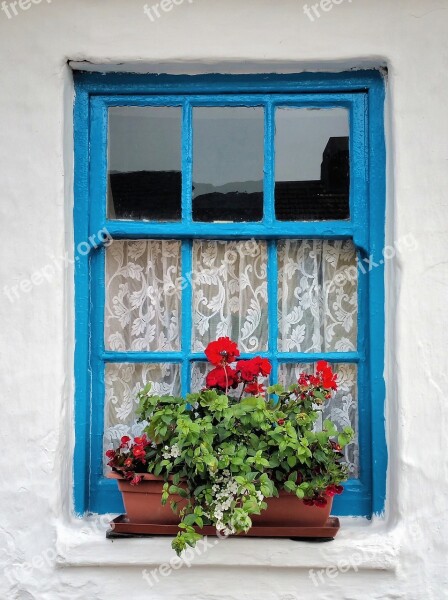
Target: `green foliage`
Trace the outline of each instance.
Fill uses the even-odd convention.
[[[353,432],[350,427],[338,432],[332,422],[325,420],[322,431],[315,431],[314,426],[319,414],[319,406],[328,399],[328,392],[321,388],[301,390],[297,383],[287,388],[277,384],[268,388],[269,397],[232,398],[222,392],[208,389],[184,398],[152,395],[150,384],[139,393],[139,419],[148,423],[145,432],[152,442],[146,449],[146,466],[148,472],[163,476],[166,482],[162,494],[162,503],[170,502],[172,508],[181,516],[180,531],[172,545],[178,555],[188,546],[193,546],[201,536],[197,531],[205,525],[213,525],[226,534],[245,532],[251,527],[251,515],[258,514],[266,508],[266,499],[277,495],[281,488],[304,500],[323,497],[328,486],[338,486],[347,476],[345,465],[341,461],[341,449],[352,440]]]

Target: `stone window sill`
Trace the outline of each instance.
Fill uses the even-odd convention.
[[[192,567],[252,567],[330,569],[335,567],[341,571],[350,569],[392,571],[396,569],[398,558],[397,546],[392,532],[381,517],[371,521],[360,518],[341,518],[341,529],[334,541],[325,543],[314,543],[275,538],[224,539],[208,538],[208,543],[199,543],[197,551],[190,551],[188,561]],[[58,524],[57,532],[57,563],[59,567],[118,566],[139,566],[153,569],[171,561],[175,555],[171,548],[169,537],[159,537],[109,540],[105,538],[107,522],[104,518],[99,525],[97,516]]]

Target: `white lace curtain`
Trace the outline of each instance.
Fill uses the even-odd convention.
[[[228,336],[237,341],[242,352],[256,353],[268,350],[267,247],[266,241],[197,241],[193,243],[192,257],[193,273],[187,274],[181,272],[181,245],[179,241],[140,240],[136,241],[113,241],[106,253],[105,347],[111,351],[180,351],[180,323],[182,276],[190,280],[192,286],[193,324],[191,335],[191,350],[201,353],[209,342],[221,336]],[[286,352],[340,352],[356,350],[357,330],[357,274],[355,250],[352,241],[330,240],[286,240],[278,242],[278,350]],[[106,369],[105,448],[110,447],[124,434],[140,432],[141,426],[135,425],[136,393],[150,379],[165,393],[179,393],[180,370],[176,364],[109,364]],[[337,369],[342,383],[339,392],[326,409],[326,414],[340,427],[350,424],[357,431],[356,370],[355,365],[339,364]],[[278,375],[280,380],[287,377],[288,383],[297,378],[297,373],[310,365],[284,365]],[[357,475],[358,447],[356,439],[347,449],[346,456],[352,474]],[[192,372],[192,389],[201,385],[205,372],[204,367],[197,363]]]
[[[180,277],[181,245],[179,241],[151,240],[115,241],[107,248],[106,259],[105,337],[105,346],[107,350],[124,351],[180,351],[180,331],[179,322],[181,289],[179,285]]]

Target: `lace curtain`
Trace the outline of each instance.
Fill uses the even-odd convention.
[[[289,352],[339,352],[356,350],[357,330],[357,274],[355,250],[352,241],[328,240],[286,240],[279,243],[278,257],[279,279],[278,301],[279,337],[279,350]]]
[[[213,241],[196,241],[193,246],[193,319],[192,346],[194,352],[203,352],[210,341],[222,336],[237,340],[241,351],[249,353],[267,351],[267,242],[256,242],[251,240],[239,242]]]
[[[107,248],[106,257],[105,341],[105,349],[119,351],[180,351],[180,333],[179,322],[181,290],[179,284],[180,276],[181,246],[179,241],[150,240],[146,241],[122,241],[116,240]]]
[[[115,241],[106,250],[105,348],[112,351],[180,351],[181,277],[185,277],[191,281],[193,320],[191,339],[191,351],[202,352],[209,342],[221,336],[228,336],[237,341],[242,352],[249,353],[268,351],[267,245],[265,241],[194,241],[192,251],[193,273],[181,273],[181,245],[179,241],[140,240],[136,241]],[[330,240],[286,240],[278,242],[278,350],[282,352],[340,352],[356,350],[357,330],[357,270],[355,250],[352,241]],[[180,394],[180,366],[171,364],[107,364],[106,369],[105,427],[104,448],[111,447],[122,435],[139,434],[142,426],[135,423],[136,393],[148,380],[153,381],[158,392]],[[324,416],[332,419],[339,428],[350,425],[357,431],[357,408],[356,365],[342,364],[336,365],[341,389],[326,407]],[[299,371],[314,368],[308,365],[283,365],[278,373],[279,379],[289,383],[297,378]],[[346,457],[352,476],[358,475],[358,446],[356,438],[346,450]],[[191,390],[202,387],[207,367],[201,362],[192,364]]]

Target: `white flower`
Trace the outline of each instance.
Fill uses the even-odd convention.
[[[174,444],[171,448],[171,456],[174,458],[179,457],[181,453],[179,446],[176,444]]]

